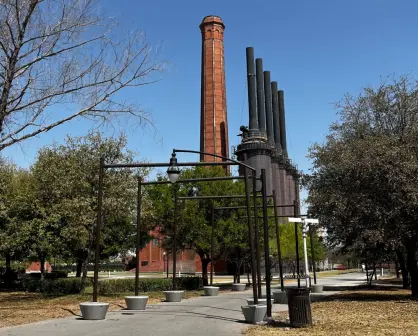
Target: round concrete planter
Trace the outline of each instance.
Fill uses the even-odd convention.
[[[85,320],[101,320],[105,319],[108,309],[109,305],[108,303],[96,302],[82,302],[84,303],[80,303],[80,309],[82,317]]]
[[[233,291],[245,291],[246,287],[246,284],[244,283],[234,283],[232,286]]]
[[[286,292],[278,291],[274,291],[273,294],[274,302],[280,304],[287,304],[287,297]]]
[[[165,296],[166,300],[166,302],[181,302],[182,299],[184,294],[184,291],[164,291]]]
[[[323,285],[316,284],[315,286],[315,284],[311,286],[311,293],[322,293],[323,291]]]
[[[267,306],[265,305],[250,305],[246,306],[242,306],[241,308],[246,322],[249,323],[255,324],[263,321],[267,311]]]
[[[145,310],[148,300],[149,297],[147,296],[127,296],[126,295],[125,300],[127,307],[128,310]]]
[[[266,305],[267,303],[267,299],[265,298],[258,298],[258,305]],[[254,300],[253,298],[250,298],[246,299],[249,306],[254,305]]]
[[[204,286],[204,292],[205,296],[217,296],[219,292],[219,287],[209,286]]]

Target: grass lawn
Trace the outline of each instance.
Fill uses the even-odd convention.
[[[36,322],[48,319],[72,316],[76,316],[80,314],[79,303],[86,301],[91,301],[92,297],[91,294],[70,295],[60,296],[44,296],[38,293],[10,292],[0,292],[0,327],[3,327]],[[109,311],[119,310],[126,307],[124,297],[128,295],[133,295],[133,293],[125,293],[99,297],[98,301],[102,301],[110,304]],[[149,293],[141,293],[141,295],[148,295],[149,299],[148,304],[154,304],[160,302],[165,298],[163,292],[151,292]],[[204,292],[200,291],[185,291],[185,298],[199,296]]]
[[[340,270],[324,271],[318,272],[316,273],[318,278],[326,277],[330,277],[349,273],[358,272],[358,269],[349,269],[347,270]],[[313,273],[311,272],[310,274],[313,279]]]
[[[275,316],[276,322],[270,326],[254,326],[245,331],[247,336],[300,335],[325,336],[344,335],[402,335],[406,336],[413,335],[418,335],[418,301],[411,299],[409,290],[404,290],[392,287],[382,288],[377,289],[348,291],[343,293],[331,296],[325,301],[312,303],[313,327],[304,329],[290,328],[287,321],[287,312],[282,312]]]

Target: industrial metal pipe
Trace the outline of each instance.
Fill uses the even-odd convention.
[[[259,128],[257,117],[257,113],[256,90],[256,83],[254,63],[254,47],[247,47],[246,50],[247,73],[248,91],[248,95],[249,117],[249,127],[251,131],[257,131]]]
[[[282,151],[285,157],[289,156],[288,155],[287,151],[286,130],[285,114],[284,95],[284,91],[279,89],[278,93],[279,105],[279,114],[280,134],[280,140]]]
[[[274,131],[273,118],[272,103],[271,80],[270,71],[264,71],[264,84],[265,102],[266,124],[266,128],[269,146],[274,147],[275,143],[274,142]]]
[[[283,152],[282,151],[280,139],[280,128],[279,105],[278,88],[278,84],[275,80],[271,83],[272,101],[273,117],[274,139],[276,151],[279,153]]]
[[[260,132],[265,133],[266,133],[266,122],[265,99],[265,87],[263,75],[263,62],[261,58],[257,58],[256,61],[256,71],[257,93],[257,108],[259,128]]]

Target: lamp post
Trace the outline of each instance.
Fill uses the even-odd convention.
[[[307,236],[308,226],[312,224],[318,224],[320,220],[316,219],[304,218],[288,218],[289,223],[290,222],[297,223],[302,223],[302,235],[303,239],[304,259],[305,274],[306,286],[308,289],[309,285],[309,267],[308,263],[307,246],[307,242],[306,240]]]
[[[136,237],[136,259],[135,280],[135,296],[139,296],[139,277],[140,257],[140,242],[141,238],[140,234],[141,228],[141,216],[142,196],[142,192],[141,188],[142,182],[142,177],[138,177],[137,199],[137,225],[136,230],[137,228]]]

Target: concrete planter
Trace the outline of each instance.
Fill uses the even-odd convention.
[[[267,311],[267,306],[265,305],[250,305],[246,306],[242,306],[241,308],[246,322],[249,323],[255,324],[263,321]]]
[[[165,296],[166,300],[166,302],[181,302],[182,299],[184,294],[184,291],[164,291]]]
[[[85,320],[101,320],[105,319],[109,307],[109,303],[95,302],[82,302],[84,303],[80,303],[80,309],[82,317]]]
[[[127,296],[126,295],[125,300],[127,307],[128,310],[145,310],[148,300],[149,297],[147,296]]]
[[[209,286],[204,286],[204,292],[205,296],[217,296],[219,292],[219,287]]]
[[[313,284],[311,287],[311,293],[322,293],[323,291],[323,285],[315,284],[317,285]]]
[[[274,302],[280,304],[287,304],[287,297],[286,292],[278,291],[274,291],[273,294]]]
[[[233,291],[245,291],[246,287],[246,284],[244,283],[234,283],[232,286]]]
[[[265,298],[258,298],[258,305],[266,305],[267,303],[267,299]],[[250,298],[246,299],[249,306],[254,305],[254,300],[253,298]]]

